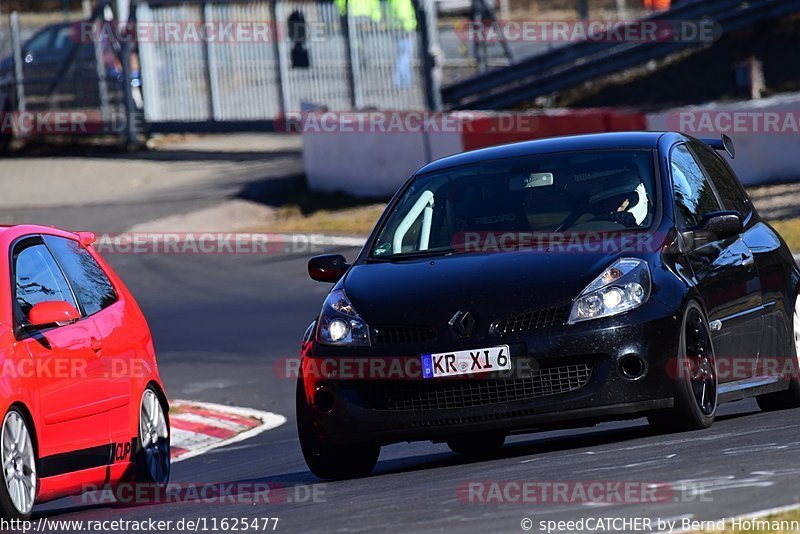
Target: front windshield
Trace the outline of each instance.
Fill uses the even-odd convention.
[[[652,150],[622,151],[608,150],[559,153],[494,160],[420,176],[414,180],[380,230],[371,255],[381,257],[453,250],[474,236],[506,234],[518,236],[528,233],[581,232],[610,232],[647,229],[654,217],[655,195]]]

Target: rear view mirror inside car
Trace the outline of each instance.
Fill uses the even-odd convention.
[[[532,173],[528,175],[515,176],[509,180],[509,189],[512,191],[517,191],[529,188],[552,186],[554,182],[554,177],[552,173]]]

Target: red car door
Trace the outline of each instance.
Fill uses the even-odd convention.
[[[100,338],[94,322],[83,318],[74,323],[60,326],[52,326],[36,330],[26,326],[30,309],[39,302],[61,300],[78,307],[75,296],[61,269],[40,237],[36,236],[22,240],[14,248],[12,263],[15,298],[15,319],[21,341],[30,353],[39,391],[39,405],[44,425],[40,428],[39,453],[43,459],[41,476],[57,475],[65,471],[93,467],[103,459],[103,450],[107,462],[109,438],[109,414],[97,392],[104,379],[104,367],[98,353]]]
[[[82,312],[93,325],[97,336],[97,365],[103,369],[103,379],[95,385],[95,394],[110,413],[109,419],[112,442],[128,441],[131,437],[130,406],[133,395],[132,388],[135,380],[142,370],[137,367],[136,350],[147,342],[141,335],[147,331],[128,323],[125,302],[118,294],[105,271],[89,251],[78,241],[55,236],[44,235],[43,239],[61,267],[75,293]]]
[[[122,302],[117,302],[92,316],[97,330],[103,340],[102,356],[108,373],[104,388],[109,401],[110,417],[110,427],[112,442],[121,443],[131,439],[130,402],[139,402],[132,390],[135,379],[142,374],[135,351],[135,347],[132,342],[134,331],[129,331],[125,322],[125,309]]]

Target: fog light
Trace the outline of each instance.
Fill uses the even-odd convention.
[[[646,369],[646,365],[643,359],[635,355],[627,355],[620,359],[619,364],[619,370],[623,377],[629,380],[637,380],[644,376]]]
[[[335,401],[333,393],[327,387],[320,387],[315,391],[314,403],[315,407],[321,412],[327,414],[333,412]]]
[[[329,325],[329,331],[330,337],[332,341],[339,341],[347,337],[349,333],[349,326],[344,320],[340,319],[334,319]]]

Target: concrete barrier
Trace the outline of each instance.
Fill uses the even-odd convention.
[[[420,128],[407,127],[391,128],[374,124],[381,118],[370,113],[332,117],[329,121],[337,121],[330,128],[303,130],[303,160],[309,189],[322,192],[343,192],[362,197],[384,197],[393,194],[403,182],[421,167],[430,161],[463,151],[463,144],[460,130],[430,132]],[[351,128],[353,118],[359,123],[355,129]]]
[[[464,151],[496,145],[541,138],[579,134],[637,130],[644,129],[646,123],[644,114],[633,111],[608,108],[577,110],[561,109],[532,113],[497,113],[475,118],[462,133]]]
[[[303,126],[303,158],[309,186],[313,191],[344,192],[361,197],[388,197],[412,174],[429,161],[467,150],[524,140],[572,134],[638,130],[664,131],[673,130],[696,136],[718,138],[723,132],[733,137],[737,157],[731,163],[743,182],[750,185],[779,180],[800,180],[800,93],[761,100],[682,108],[647,115],[631,110],[605,108],[518,113],[458,112],[431,115],[411,112],[370,112],[339,114],[329,113],[311,117]]]
[[[323,192],[341,192],[364,197],[384,197],[392,195],[409,176],[430,161],[468,150],[517,141],[571,134],[644,129],[645,121],[643,114],[624,110],[595,109],[591,110],[556,110],[534,113],[457,112],[431,115],[409,112],[319,113],[298,118],[291,127],[303,133],[303,160],[310,190]]]

